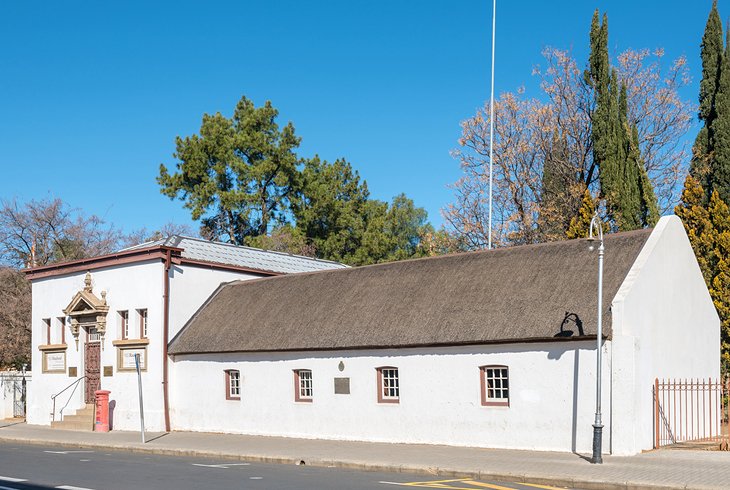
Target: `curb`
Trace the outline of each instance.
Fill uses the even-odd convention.
[[[190,457],[215,457],[241,461],[274,464],[304,464],[315,467],[334,468],[372,472],[386,472],[416,474],[452,478],[469,478],[514,483],[528,483],[540,485],[586,490],[664,490],[693,489],[698,490],[716,487],[696,487],[685,484],[681,486],[628,481],[622,482],[614,482],[573,478],[530,475],[522,473],[518,474],[483,471],[470,471],[412,465],[394,465],[323,459],[304,459],[281,456],[268,456],[233,453],[223,451],[146,447],[135,444],[131,445],[102,443],[90,441],[82,443],[41,439],[31,439],[0,435],[0,442],[20,443],[34,445],[54,445],[73,448],[92,448],[125,451],[134,453]]]

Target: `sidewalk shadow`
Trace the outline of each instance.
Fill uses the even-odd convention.
[[[149,439],[145,438],[145,442],[147,443],[152,442],[161,438],[169,434],[170,433],[166,432],[157,435]]]

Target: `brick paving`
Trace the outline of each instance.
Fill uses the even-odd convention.
[[[450,477],[461,476],[517,482],[523,481],[585,489],[730,489],[730,452],[679,449],[654,451],[630,457],[605,456],[603,465],[592,465],[585,455],[553,452],[471,448],[429,445],[376,443],[184,432],[146,434],[147,442],[143,444],[139,432],[115,431],[104,433],[61,430],[6,420],[0,422],[0,443],[13,441],[38,444],[58,444],[73,447],[93,447],[165,454],[230,458],[251,461],[290,463],[304,462],[309,465],[342,467],[351,469],[408,472]]]

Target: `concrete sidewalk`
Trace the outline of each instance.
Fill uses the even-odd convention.
[[[216,457],[275,463],[296,463],[303,461],[309,465],[369,470],[421,473],[449,477],[468,477],[515,482],[525,482],[585,489],[730,489],[730,452],[677,450],[654,451],[631,457],[604,456],[604,465],[592,465],[583,456],[567,453],[468,448],[444,446],[315,440],[256,436],[183,432],[147,434],[147,441],[144,445],[138,432],[115,431],[104,433],[59,430],[7,420],[0,422],[0,442],[18,442],[40,444],[57,444],[73,447],[96,447],[175,455]]]

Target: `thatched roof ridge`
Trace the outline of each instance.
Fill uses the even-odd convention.
[[[572,240],[418,259],[355,268],[297,274],[247,281],[238,281],[222,285],[169,345],[170,354],[232,352],[318,350],[498,343],[585,338],[596,336],[596,308],[597,253],[589,251],[585,240]],[[604,301],[604,335],[611,336],[610,304],[651,232],[647,229],[605,236]]]

